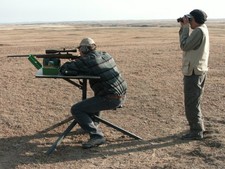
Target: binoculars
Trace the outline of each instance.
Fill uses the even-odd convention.
[[[188,18],[189,22],[191,21],[192,17],[189,15],[184,15],[186,16],[177,18],[177,22],[183,22],[183,18],[186,17]]]

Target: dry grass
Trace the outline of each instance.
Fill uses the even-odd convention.
[[[179,48],[178,37],[179,25],[168,26],[168,23],[154,23],[146,26],[146,24],[127,26],[127,24],[117,25],[75,25],[71,24],[59,25],[14,25],[0,26],[1,39],[0,44],[0,65],[1,69],[0,84],[1,88],[0,92],[0,165],[0,169],[16,168],[20,169],[31,168],[113,168],[211,168],[224,168],[225,153],[224,100],[225,82],[224,78],[225,72],[224,62],[225,58],[225,31],[223,22],[217,23],[208,23],[210,32],[211,52],[209,64],[210,70],[208,74],[202,108],[208,133],[206,138],[202,141],[180,141],[180,136],[189,129],[184,115],[183,104],[182,75],[180,70],[182,53]],[[53,49],[72,48],[78,44],[82,38],[87,36],[91,37],[96,41],[99,50],[104,50],[113,55],[129,85],[127,101],[124,108],[116,111],[108,111],[103,113],[103,117],[124,128],[144,138],[144,141],[136,141],[102,124],[101,126],[107,138],[107,144],[103,146],[89,150],[81,150],[80,143],[89,137],[86,135],[76,134],[77,125],[73,131],[58,147],[57,151],[50,156],[43,154],[57,138],[60,133],[65,130],[67,124],[45,133],[41,133],[41,131],[63,120],[70,115],[70,106],[81,99],[80,91],[64,81],[59,79],[38,79],[34,77],[36,71],[26,58],[7,58],[6,55],[19,54],[44,53],[45,49]],[[89,88],[88,95],[93,95]]]

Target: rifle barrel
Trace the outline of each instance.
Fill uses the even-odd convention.
[[[29,55],[8,55],[10,56],[6,56],[9,57],[29,57]]]

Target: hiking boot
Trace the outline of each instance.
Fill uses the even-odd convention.
[[[86,149],[99,146],[100,145],[105,143],[106,141],[104,137],[95,137],[93,138],[92,138],[85,143],[82,144],[82,148]]]
[[[186,134],[181,137],[182,140],[199,140],[203,139],[203,132],[191,132],[187,134]]]

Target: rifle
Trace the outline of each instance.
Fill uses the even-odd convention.
[[[57,50],[51,49],[45,50],[45,53],[47,54],[31,54],[37,58],[52,58],[67,59],[75,59],[79,58],[79,56],[71,54],[70,52],[77,52],[77,50],[75,49],[66,50],[65,48],[62,50]],[[31,55],[8,55],[10,56],[6,56],[9,57],[28,57]]]
[[[28,59],[38,70],[41,69],[43,70],[43,74],[57,74],[59,73],[59,69],[61,65],[61,63],[60,59],[78,59],[79,57],[79,56],[71,54],[70,52],[77,52],[77,49],[73,49],[67,50],[65,48],[62,50],[57,50],[51,49],[45,50],[45,53],[47,54],[39,54],[21,55],[10,55],[6,57],[28,57]],[[43,58],[43,65],[39,62],[36,58]]]

